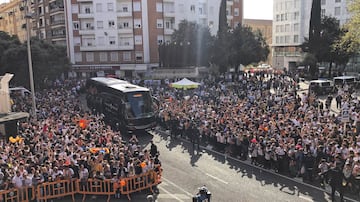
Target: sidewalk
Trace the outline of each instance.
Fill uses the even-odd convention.
[[[218,155],[222,156],[226,159],[224,160],[230,159],[239,163],[241,163],[259,170],[281,177],[294,182],[297,183],[316,189],[325,193],[331,194],[331,189],[329,185],[327,185],[323,188],[319,186],[319,183],[316,183],[316,180],[311,184],[303,182],[303,181],[301,177],[290,177],[283,174],[278,173],[271,169],[266,169],[262,167],[251,164],[250,159],[246,160],[240,160],[239,158],[228,155],[226,155],[215,147],[209,144],[207,145],[201,144],[200,147],[201,150],[205,150],[211,153],[214,153]],[[346,201],[357,202],[360,200],[360,196],[359,195],[357,200],[356,197],[357,196],[353,196],[347,193],[344,194],[344,199],[346,199]],[[168,132],[161,130],[158,127],[155,131],[155,132],[160,133],[164,135],[171,136]],[[177,137],[177,140],[179,140],[190,144],[191,142],[186,138]]]

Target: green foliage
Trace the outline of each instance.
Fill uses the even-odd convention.
[[[221,0],[220,5],[219,16],[219,20],[218,37],[220,38],[225,37],[227,36],[225,36],[228,31],[229,28],[227,23],[226,6],[226,0]]]
[[[34,81],[37,88],[42,87],[43,83],[45,79],[53,79],[58,78],[61,74],[66,72],[69,68],[70,64],[66,54],[66,48],[62,46],[52,44],[33,38],[31,40],[31,47],[33,66]],[[7,73],[14,73],[14,78],[10,81],[14,85],[29,86],[29,75],[27,51],[27,44],[26,42],[22,44],[16,37],[12,37],[4,32],[0,32],[0,75]]]
[[[346,29],[347,29],[347,31],[342,37],[339,43],[340,43],[341,46],[346,47],[346,51],[350,53],[359,52],[360,48],[360,0],[353,0],[348,2],[348,10],[351,15],[351,17],[348,23],[344,25]]]
[[[189,22],[185,20],[179,24],[179,28],[172,33],[172,43],[168,44],[164,44],[160,45],[159,49],[160,59],[160,66],[167,67],[175,67],[198,66],[209,66],[209,52],[214,40],[210,33],[209,28],[201,26],[193,22]]]
[[[222,73],[227,71],[228,66],[234,67],[237,70],[241,63],[244,66],[266,60],[269,53],[269,47],[266,42],[260,31],[253,32],[250,27],[239,26],[232,31],[234,32],[226,32],[221,38],[218,36],[213,49],[212,62],[218,65]]]

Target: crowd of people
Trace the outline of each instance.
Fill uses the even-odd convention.
[[[323,103],[313,95],[299,92],[297,82],[285,75],[254,75],[238,74],[229,79],[225,77],[210,77],[202,80],[199,88],[192,90],[182,90],[170,88],[167,84],[147,84],[160,102],[159,125],[165,129],[170,130],[172,135],[186,137],[199,144],[211,145],[227,154],[243,160],[250,158],[252,164],[284,174],[292,176],[302,176],[305,181],[335,184],[329,175],[335,168],[341,171],[343,179],[340,183],[352,190],[359,191],[360,169],[360,105],[358,98],[346,91],[339,90],[340,96],[336,96],[336,102],[349,109],[349,121],[343,124],[341,116],[334,113],[331,108],[332,99],[328,101],[331,105],[324,107]],[[19,124],[19,135],[24,138],[24,142],[12,143],[4,140],[0,141],[0,189],[28,186],[58,179],[76,178],[85,180],[89,178],[110,179],[117,179],[142,173],[154,168],[154,164],[160,164],[156,149],[156,145],[152,144],[151,150],[146,150],[139,145],[135,135],[126,143],[119,132],[113,130],[104,123],[101,115],[92,114],[85,110],[79,99],[78,93],[83,85],[82,81],[55,81],[49,89],[37,93],[38,119]],[[22,96],[14,98],[13,111],[29,111],[31,100]],[[86,128],[80,127],[78,123],[80,119],[87,120]],[[108,148],[94,153],[90,148]],[[140,166],[141,162],[146,162],[146,166]]]
[[[156,145],[151,142],[151,149],[142,148],[135,134],[126,142],[120,132],[113,130],[104,123],[102,116],[89,113],[79,99],[79,91],[84,84],[80,81],[56,81],[47,89],[36,93],[37,109],[37,121],[32,118],[19,124],[18,131],[21,141],[13,143],[5,139],[0,140],[0,190],[35,186],[40,183],[54,181],[62,179],[79,179],[85,182],[89,179],[112,179],[115,183],[123,178],[134,176],[148,171],[152,169],[158,169],[157,165],[161,164],[159,159]],[[30,111],[31,103],[31,97],[14,96],[13,101],[12,111]],[[79,124],[79,120],[86,120],[86,125]]]
[[[342,106],[346,105],[349,110],[349,122],[343,124],[341,116],[334,113],[330,107],[324,107],[323,103],[313,95],[299,91],[297,82],[285,75],[274,75],[270,76],[262,75],[249,76],[239,75],[232,78],[230,83],[223,79],[215,78],[204,80],[199,88],[191,91],[185,91],[162,87],[155,88],[154,93],[158,95],[162,101],[160,114],[161,126],[166,129],[170,130],[173,136],[181,136],[189,138],[193,142],[213,146],[229,155],[245,160],[250,157],[251,163],[277,172],[295,177],[302,176],[304,181],[311,182],[317,181],[329,183],[329,171],[335,168],[340,168],[344,177],[344,184],[356,193],[359,193],[360,167],[360,106],[357,98],[348,92],[341,90],[337,91],[342,95],[336,99],[341,99]]]

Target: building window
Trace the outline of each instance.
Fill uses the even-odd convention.
[[[98,37],[98,43],[100,46],[104,46],[105,44],[105,37],[101,36],[102,37]]]
[[[295,23],[294,26],[294,31],[297,32],[299,31],[299,23]]]
[[[114,11],[114,4],[112,3],[107,3],[107,10],[110,11]]]
[[[79,23],[77,22],[73,22],[73,29],[75,30],[79,30]]]
[[[141,52],[136,52],[135,55],[135,60],[139,62],[141,62],[143,59],[143,53]]]
[[[102,12],[102,4],[101,3],[97,3],[96,6],[96,12]]]
[[[140,11],[141,11],[141,6],[140,2],[134,2],[133,5],[133,11],[137,12]]]
[[[280,25],[276,25],[275,29],[276,27],[275,32],[275,33],[279,33],[280,31]]]
[[[101,63],[102,62],[106,62],[108,60],[107,57],[107,52],[100,52],[99,55]]]
[[[122,7],[122,12],[128,12],[128,7]]]
[[[195,5],[191,5],[190,7],[190,11],[193,13],[195,13]]]
[[[163,35],[159,35],[158,34],[157,39],[159,45],[163,43],[164,41],[164,36]]]
[[[135,44],[137,45],[141,45],[142,43],[142,35],[136,35],[135,38]]]
[[[79,10],[79,8],[77,4],[72,4],[71,7],[71,11],[73,14],[77,14]]]
[[[99,29],[103,29],[103,21],[97,21],[97,28]]]
[[[91,10],[88,6],[86,9],[85,7],[85,12],[86,14],[90,14],[91,12]]]
[[[337,16],[341,15],[341,7],[335,7],[335,11],[334,15]]]
[[[280,15],[278,13],[276,16],[276,20],[277,22],[280,21]]]
[[[141,28],[141,19],[134,19],[134,23],[135,27],[133,28]]]
[[[293,39],[294,43],[299,43],[299,35],[294,35],[294,41]]]
[[[234,16],[239,16],[239,8],[235,8],[234,11]]]
[[[123,60],[126,61],[131,61],[131,52],[123,52]]]
[[[115,45],[116,44],[115,39],[115,37],[114,36],[110,36],[109,39],[109,44],[111,45]]]
[[[81,45],[81,41],[80,37],[74,37],[74,42],[75,46],[80,46]]]
[[[326,0],[321,0],[321,5],[325,5],[326,4]]]
[[[156,3],[156,12],[158,12],[162,13],[163,11],[163,7],[162,3]]]
[[[185,8],[184,4],[180,4],[178,5],[179,11],[179,13],[184,13],[185,12]]]
[[[82,62],[82,53],[80,52],[78,52],[74,54],[75,58],[75,62]]]
[[[298,10],[297,12],[294,12],[294,20],[298,20],[300,15],[299,14]]]
[[[285,32],[290,32],[291,31],[290,28],[290,24],[286,24],[285,27]]]
[[[157,28],[161,28],[159,29],[163,28],[163,20],[161,19],[157,19]]]
[[[342,1],[340,0],[335,0],[336,3],[340,3]]]
[[[86,52],[86,62],[94,62],[94,53],[92,52]]]
[[[321,9],[321,16],[322,18],[325,17],[326,13],[326,10],[325,9]]]
[[[117,61],[118,61],[118,53],[116,52],[111,52],[110,55],[110,59],[112,62]]]
[[[115,22],[113,20],[109,20],[111,21],[108,21],[108,24],[109,28],[115,28]]]

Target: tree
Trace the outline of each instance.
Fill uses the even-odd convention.
[[[346,27],[347,31],[342,37],[340,43],[343,47],[348,47],[345,49],[349,52],[358,52],[360,49],[360,0],[351,0],[353,1],[349,1],[348,8],[349,14],[350,12],[352,16],[347,24],[345,24],[345,29]]]
[[[349,53],[345,52],[343,46],[338,43],[342,35],[344,35],[345,31],[339,27],[337,19],[332,17],[325,16],[321,20],[320,30],[320,34],[316,41],[310,41],[310,39],[305,41],[303,45],[303,51],[304,49],[311,53],[316,58],[317,62],[327,62],[329,65],[329,70],[328,74],[330,78],[332,75],[332,70],[333,64],[339,65],[346,64],[350,57]],[[310,70],[311,75],[316,75],[317,71],[315,67],[310,65]],[[316,62],[315,64],[311,63],[316,66]]]
[[[246,66],[252,63],[257,63],[266,60],[269,53],[269,48],[264,39],[260,31],[252,32],[251,27],[245,26],[239,26],[235,28],[231,35],[230,42],[231,40],[229,52],[230,52],[230,57],[229,61],[230,65],[237,69],[241,64]]]
[[[210,31],[207,27],[201,26],[193,22],[189,22],[184,19],[179,25],[172,35],[172,43],[168,44],[164,44],[160,46],[161,59],[161,63],[166,67],[174,67],[197,66],[208,66],[209,62],[209,51],[213,44],[213,38],[211,35]]]
[[[63,73],[67,72],[70,64],[66,54],[66,48],[63,46],[55,45],[32,37],[31,42],[31,46],[33,66],[34,80],[35,86],[38,88],[42,87],[44,80],[58,78]],[[14,77],[11,81],[12,86],[13,85],[29,86],[29,73],[27,53],[27,43],[21,43],[15,36],[10,36],[4,32],[0,32],[0,74],[9,73],[13,73]]]
[[[304,42],[306,44],[302,46],[304,52],[308,52],[315,56],[315,58],[317,58],[317,54],[319,50],[321,48],[318,43],[319,42],[321,26],[321,0],[313,0],[312,3],[311,13],[309,31],[309,36],[308,40]],[[313,64],[310,65],[309,72],[317,72],[316,62],[315,65]],[[315,74],[310,74],[316,77],[317,75]]]

